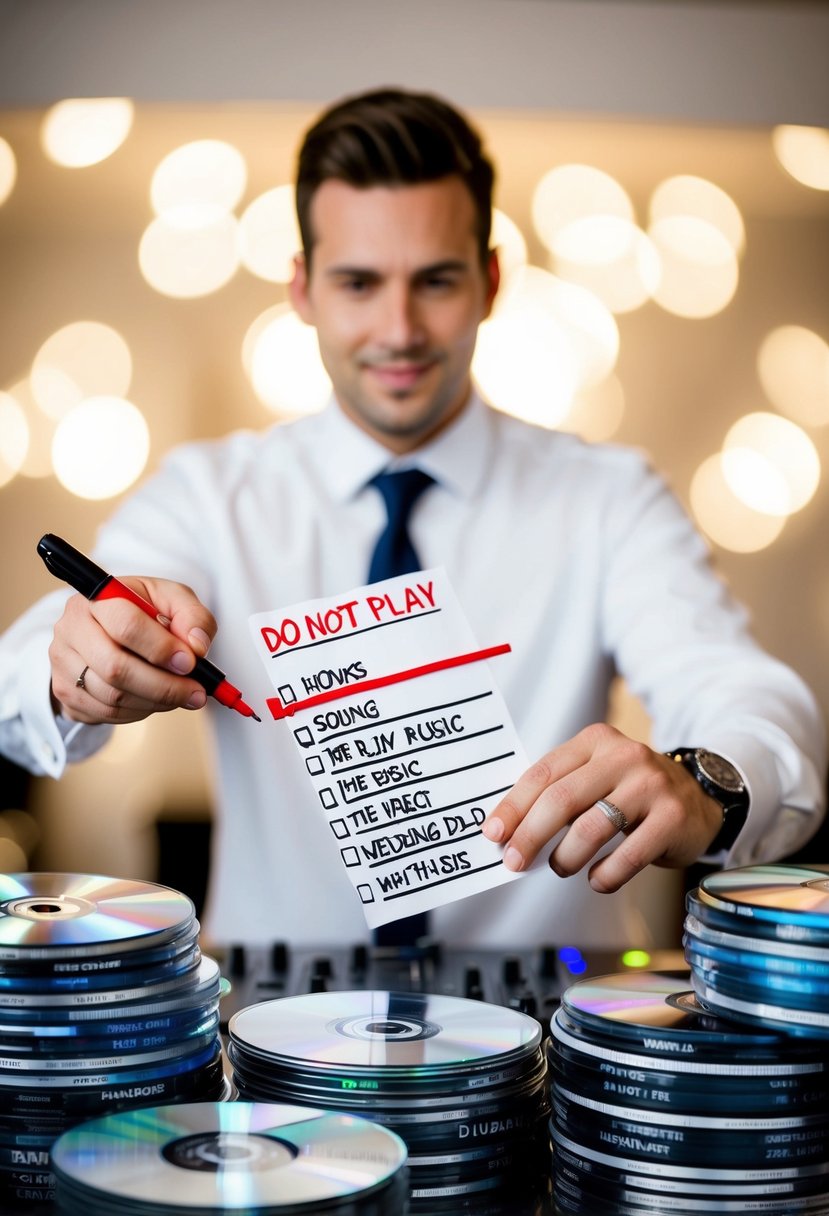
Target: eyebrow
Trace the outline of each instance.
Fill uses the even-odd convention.
[[[413,273],[412,277],[416,278],[438,273],[455,272],[466,272],[469,268],[468,263],[462,259],[444,259],[444,260],[418,268]],[[332,266],[326,269],[325,273],[327,277],[335,277],[358,276],[379,278],[383,272],[373,267],[346,264]]]

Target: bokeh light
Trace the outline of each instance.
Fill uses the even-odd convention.
[[[713,316],[724,309],[734,297],[739,281],[739,270],[737,256],[729,240],[713,225],[697,217],[684,215],[667,217],[654,221],[648,232],[659,254],[662,270],[660,280],[653,294],[654,300],[667,311],[686,318],[697,319]]]
[[[17,166],[15,154],[10,144],[0,136],[0,205],[2,205],[10,195],[14,187],[17,176]]]
[[[556,243],[556,253],[552,260],[555,271],[562,277],[591,291],[614,313],[630,312],[646,303],[656,291],[661,277],[661,260],[653,242],[637,225],[628,220],[612,216],[590,216],[573,222],[563,229]]]
[[[772,146],[779,163],[795,180],[813,189],[829,190],[829,129],[815,127],[788,125],[779,125],[772,130]]]
[[[234,146],[224,141],[207,139],[190,142],[173,150],[158,164],[151,179],[150,196],[156,215],[164,219],[169,227],[186,229],[211,227],[220,223],[234,208],[244,193],[247,180],[247,169],[244,157]]]
[[[56,429],[51,450],[55,474],[63,486],[80,498],[95,500],[109,498],[122,492],[135,482],[145,468],[150,449],[149,430],[141,410],[127,400],[110,396],[99,396],[84,400],[63,418]]]
[[[796,422],[808,426],[823,426],[829,424],[829,345],[820,335],[802,326],[787,325],[776,328],[765,337],[760,347],[757,360],[758,374],[764,391],[770,402],[780,412]]]
[[[786,519],[756,512],[735,497],[724,476],[721,453],[711,456],[700,465],[693,477],[690,488],[691,509],[700,527],[710,539],[725,550],[742,554],[757,552],[771,545],[780,536]]]
[[[30,431],[25,412],[16,398],[9,393],[0,391],[0,487],[9,483],[21,469],[28,451]]]
[[[733,494],[742,502],[755,511],[774,516],[785,516],[803,508],[813,497],[820,480],[820,460],[814,444],[801,428],[789,420],[768,412],[754,412],[739,419],[728,431],[722,447],[722,464],[723,474]]]
[[[254,321],[257,331],[249,344],[251,381],[257,397],[273,412],[291,414],[312,413],[322,409],[330,397],[331,383],[320,357],[316,331],[303,323],[287,303],[278,307],[271,319],[263,326]]]
[[[8,393],[20,407],[24,415],[28,432],[28,441],[24,458],[18,469],[20,475],[34,479],[44,478],[52,475],[51,446],[55,429],[55,421],[47,416],[38,406],[32,391],[30,380],[27,378],[14,384],[8,389]]]
[[[727,192],[709,180],[694,175],[679,175],[663,180],[652,193],[650,204],[650,223],[676,216],[690,216],[705,221],[720,231],[738,255],[743,252],[745,244],[745,226],[739,207]]]
[[[604,442],[616,435],[623,421],[625,409],[625,396],[623,387],[617,375],[611,374],[598,384],[581,390],[576,394],[569,411],[559,424],[560,429],[577,434],[589,442]]]
[[[132,374],[132,359],[126,340],[112,327],[96,321],[78,321],[63,327],[50,336],[41,346],[32,362],[31,385],[36,404],[51,418],[58,419],[86,397],[104,394],[123,396],[128,392]]]
[[[294,258],[301,248],[301,238],[295,210],[293,186],[283,185],[274,188],[255,198],[242,213],[239,224],[240,250],[242,264],[257,277],[273,282],[288,283],[293,275]]]
[[[223,286],[233,277],[239,266],[239,252],[237,234],[238,221],[231,215],[225,215],[212,224],[201,228],[183,229],[169,224],[161,216],[153,220],[145,230],[139,246],[139,267],[149,285],[162,294],[177,298],[193,298],[210,294]]]
[[[80,168],[101,162],[118,149],[127,137],[132,126],[134,111],[133,103],[127,98],[93,98],[89,99],[69,99],[56,103],[45,114],[41,128],[41,141],[45,154],[56,163],[64,167]]]
[[[538,182],[533,192],[531,203],[532,221],[538,237],[551,253],[557,253],[556,245],[561,233],[569,224],[589,216],[613,216],[630,221],[634,219],[632,203],[626,191],[612,176],[593,166],[581,164],[566,164],[552,168]]]

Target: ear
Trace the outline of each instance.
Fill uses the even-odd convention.
[[[500,266],[496,249],[491,249],[487,265],[487,280],[484,319],[489,318],[500,284]]]
[[[313,311],[309,297],[309,276],[304,254],[296,254],[293,260],[293,274],[288,286],[288,293],[292,306],[302,321],[309,325],[313,325]]]

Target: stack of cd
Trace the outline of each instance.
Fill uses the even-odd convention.
[[[642,973],[604,976],[572,985],[552,1019],[548,1049],[552,1102],[550,1125],[554,1151],[553,1185],[558,1206],[562,1212],[631,1214],[771,1211],[815,1214],[829,1212],[829,1060],[823,1044],[718,1018],[701,1007],[690,985],[690,974]]]
[[[186,1216],[186,1212],[286,1216],[334,1213],[338,1216],[398,1216],[406,1210],[406,1147],[400,1139],[389,1131],[359,1118],[294,1106],[240,1102],[221,1104],[205,1102],[151,1108],[101,1117],[64,1133],[53,1147],[53,1160],[60,1208],[70,1216]]]
[[[270,1001],[244,1009],[231,1018],[229,1054],[239,1095],[248,1099],[313,1105],[364,1116],[398,1133],[408,1146],[412,1203],[437,1201],[452,1195],[457,1206],[462,1198],[533,1180],[533,1169],[543,1170],[543,1133],[550,1106],[540,1025],[526,1014],[472,1000],[423,994],[357,991],[322,993]]]
[[[692,970],[694,988],[702,1004],[725,1017],[767,1027],[772,1026],[795,1035],[826,1039],[829,1035],[829,867],[765,865],[719,872],[703,878],[697,890],[688,895],[684,942],[686,958]]]
[[[103,877],[53,873],[0,875],[0,1198],[50,1199],[53,1183],[49,1162],[51,1145],[68,1127],[97,1114],[165,1101],[219,1099],[225,1095],[218,1010],[221,982],[217,963],[200,955],[194,907],[184,895],[158,885]]]

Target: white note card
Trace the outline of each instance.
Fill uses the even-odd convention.
[[[527,767],[526,756],[492,674],[499,656],[510,649],[507,643],[480,650],[444,570],[439,568],[396,577],[339,594],[251,616],[252,637],[277,695],[267,701],[277,730],[289,730],[302,756],[318,807],[327,818],[333,844],[361,901],[369,929],[522,877],[502,866],[502,849],[480,834],[482,820]]]

